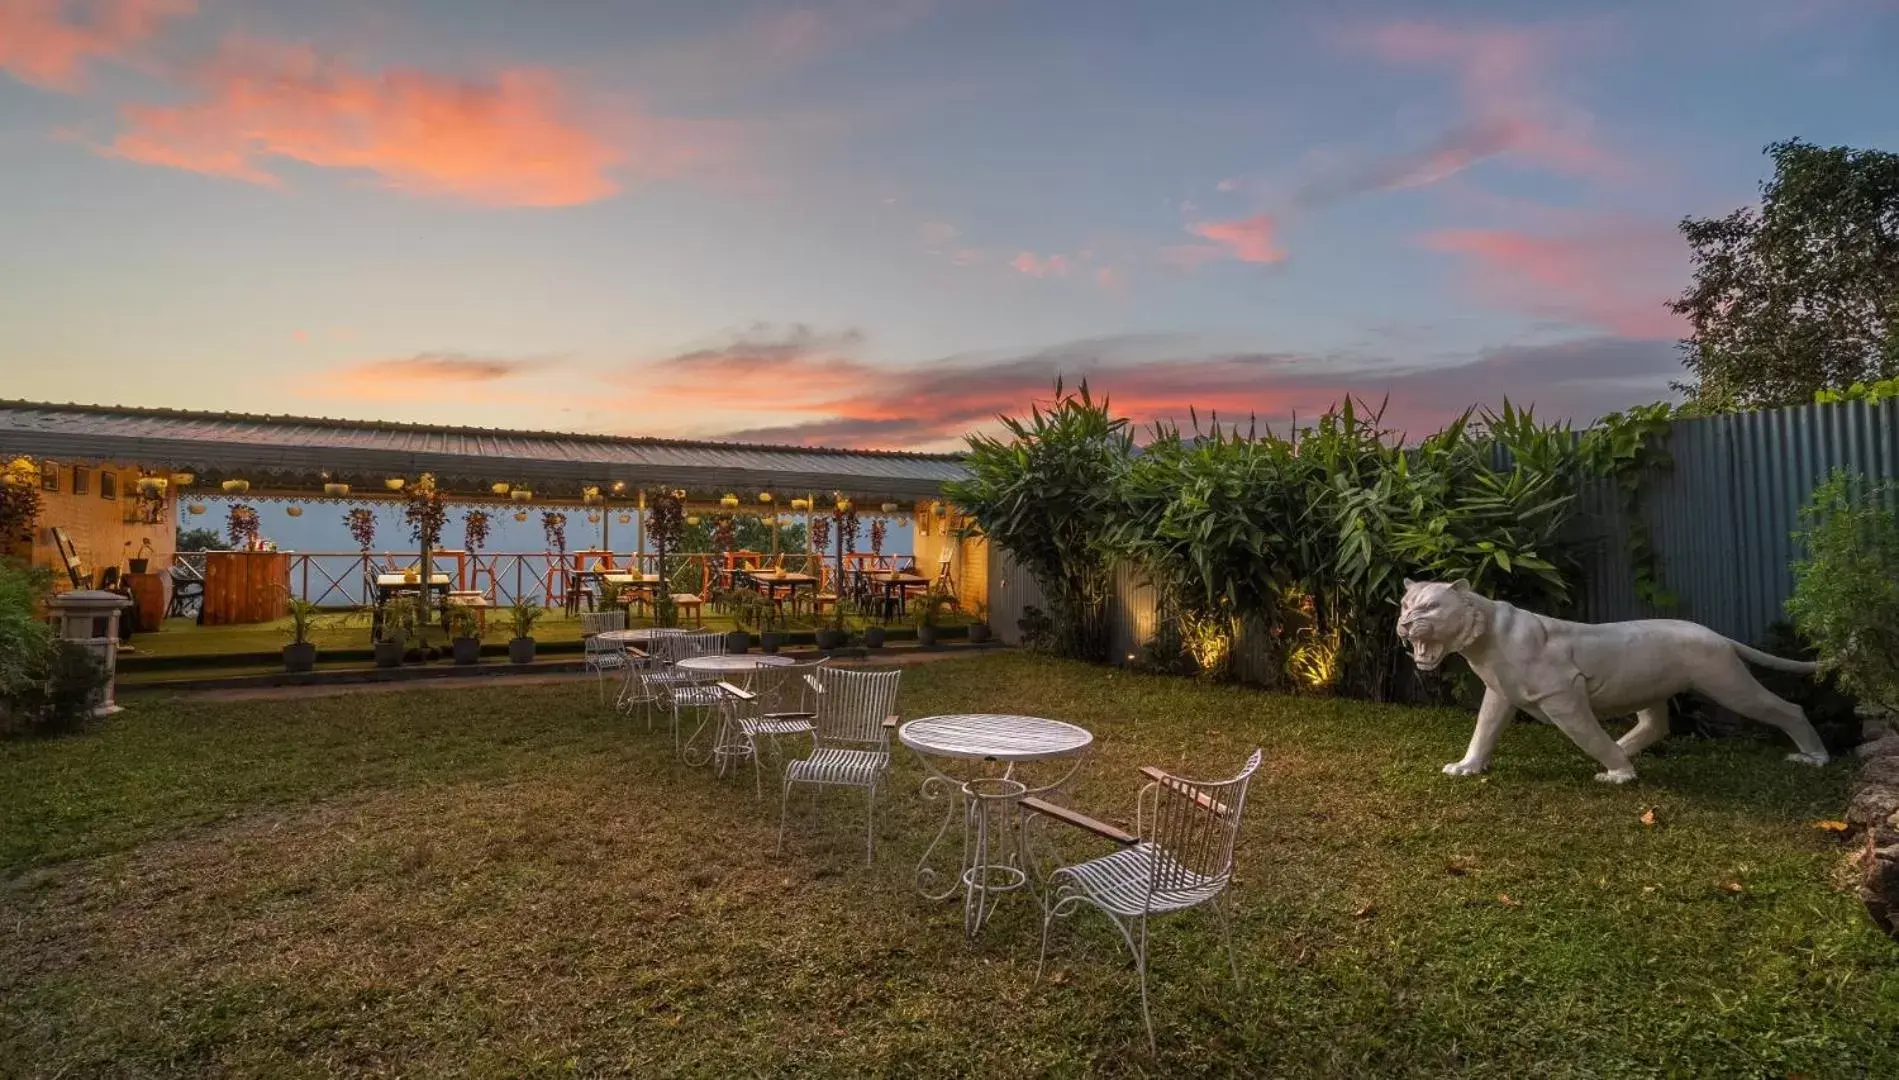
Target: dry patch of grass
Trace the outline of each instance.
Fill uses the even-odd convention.
[[[673,760],[670,738],[601,710],[590,686],[441,691],[295,703],[153,703],[77,740],[0,747],[0,1062],[22,1075],[1198,1075],[1894,1075],[1899,951],[1873,932],[1829,876],[1844,850],[1809,822],[1838,813],[1843,771],[1793,769],[1765,742],[1668,744],[1633,789],[1604,788],[1556,733],[1528,726],[1509,733],[1496,774],[1478,784],[1437,776],[1468,732],[1460,714],[1281,698],[1008,655],[925,666],[905,673],[904,714],[1005,707],[1078,720],[1101,738],[1073,801],[1104,816],[1124,816],[1143,762],[1217,774],[1261,743],[1270,760],[1242,840],[1235,910],[1245,989],[1230,986],[1211,919],[1189,914],[1156,926],[1153,992],[1162,1053],[1147,1057],[1131,971],[1099,919],[1056,928],[1050,979],[1032,984],[1039,924],[1031,902],[1006,903],[976,945],[962,943],[960,910],[917,897],[910,876],[938,818],[915,794],[920,771],[904,758],[883,806],[878,865],[861,866],[861,803],[846,793],[797,803],[785,858],[774,858],[775,802],[754,802],[749,776],[723,782]]]

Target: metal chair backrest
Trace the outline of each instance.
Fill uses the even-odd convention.
[[[591,640],[595,635],[605,631],[626,629],[626,613],[622,610],[581,613],[580,617],[583,639]]]
[[[665,635],[651,639],[659,658],[666,663],[676,663],[681,660],[697,657],[721,655],[725,653],[725,635],[720,632],[687,632]]]
[[[818,744],[845,744],[854,748],[887,746],[888,734],[883,725],[885,718],[895,713],[901,670],[881,671],[849,671],[826,667],[817,671],[815,737]]]
[[[819,673],[827,663],[826,658],[817,661],[770,667],[760,667],[743,675],[742,689],[757,695],[756,711],[762,714],[815,713]]]
[[[1143,840],[1169,856],[1153,860],[1148,895],[1213,885],[1222,890],[1231,874],[1233,852],[1251,778],[1261,763],[1262,751],[1255,749],[1240,772],[1231,779],[1220,781],[1196,781],[1163,773],[1140,791],[1136,817],[1152,826],[1138,829]]]

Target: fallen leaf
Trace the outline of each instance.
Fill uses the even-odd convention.
[[[1814,822],[1814,827],[1823,831],[1834,832],[1848,832],[1849,826],[1847,822],[1839,820],[1826,819]]]
[[[1461,856],[1456,856],[1448,860],[1445,868],[1447,873],[1454,876],[1463,876],[1472,872],[1475,868],[1474,860]]]
[[[1368,918],[1376,914],[1376,904],[1368,903],[1355,910],[1352,914],[1353,919],[1363,919]]]
[[[1068,983],[1070,978],[1069,971],[1065,969],[1058,969],[1050,975],[1049,981],[1053,984],[1058,985],[1064,985]]]
[[[1500,893],[1496,895],[1499,903],[1506,907],[1514,908],[1518,908],[1522,906],[1521,902],[1514,899],[1506,893]]]
[[[1640,816],[1640,822],[1645,826],[1653,827],[1658,824],[1658,819],[1654,808],[1646,808]]]
[[[1726,891],[1732,894],[1739,894],[1745,891],[1744,885],[1737,881],[1731,881],[1723,884],[1722,888]]]

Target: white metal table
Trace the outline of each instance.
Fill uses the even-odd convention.
[[[695,766],[715,762],[720,776],[738,759],[753,752],[749,744],[731,737],[733,726],[728,709],[736,703],[724,700],[722,696],[717,708],[720,718],[719,729],[713,734],[713,744],[705,757],[695,760],[693,746],[709,725],[709,717],[701,722],[681,748],[682,759]],[[736,654],[722,654],[684,658],[673,664],[675,668],[713,678],[723,675],[751,672],[763,668],[790,666],[796,662],[793,658],[769,654],[754,655]]]
[[[927,773],[921,789],[925,799],[943,798],[952,788],[959,793],[963,820],[963,847],[960,871],[945,887],[937,888],[941,876],[929,863],[956,815],[957,806],[946,806],[942,825],[919,862],[915,880],[920,893],[931,899],[946,899],[960,889],[964,895],[965,930],[972,938],[987,920],[1000,894],[1033,884],[1033,866],[1020,819],[1020,799],[1061,788],[1079,768],[1094,736],[1079,725],[1040,717],[1000,714],[959,714],[920,718],[901,725],[897,738],[917,754]],[[1022,764],[1073,758],[1073,762],[1053,780],[1032,786],[1015,774]],[[937,766],[939,760],[973,763],[983,772],[967,778],[954,777]],[[999,861],[991,858],[992,833],[1000,832],[1004,850]],[[1003,765],[1001,775],[993,775],[993,765]]]
[[[765,667],[789,666],[796,662],[793,658],[772,654],[750,655],[726,654],[692,657],[680,660],[674,666],[681,669],[708,674],[726,674],[750,671]]]

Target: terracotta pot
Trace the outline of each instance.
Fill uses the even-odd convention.
[[[306,642],[286,645],[283,650],[284,667],[287,672],[307,672],[313,670],[317,649],[314,643]]]
[[[481,640],[475,637],[462,637],[452,640],[452,650],[454,663],[458,665],[473,665],[479,663]]]
[[[535,639],[528,637],[518,637],[510,640],[508,644],[508,653],[511,664],[522,665],[532,663],[535,658]]]

